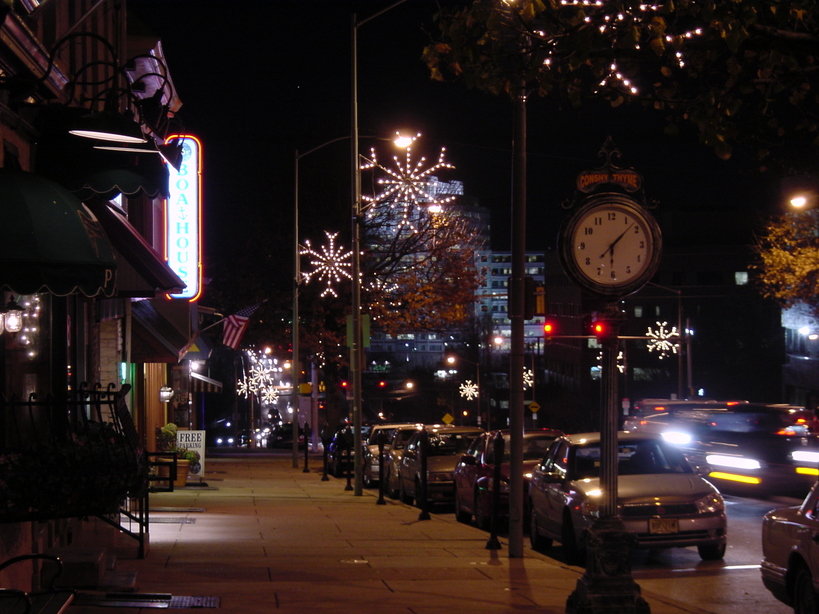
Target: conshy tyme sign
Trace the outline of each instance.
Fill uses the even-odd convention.
[[[191,135],[172,135],[166,142],[182,141],[182,161],[178,170],[169,164],[169,197],[167,202],[165,231],[166,239],[166,258],[170,267],[186,284],[185,290],[177,294],[170,294],[170,298],[183,298],[193,302],[200,297],[202,285],[202,235],[201,230],[202,196],[201,192],[202,178],[202,163],[201,143],[198,138]]]

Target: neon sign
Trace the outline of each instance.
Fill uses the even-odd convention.
[[[202,289],[202,181],[202,151],[199,139],[191,135],[175,135],[168,137],[167,142],[182,140],[182,159],[179,170],[169,164],[169,196],[167,200],[165,230],[166,241],[165,248],[167,261],[171,269],[185,282],[186,286],[181,293],[167,295],[171,298],[186,299],[193,303],[200,297]]]

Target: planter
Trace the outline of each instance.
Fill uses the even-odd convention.
[[[177,469],[176,478],[174,482],[174,488],[181,488],[186,486],[190,463],[190,461],[186,459],[177,459]]]

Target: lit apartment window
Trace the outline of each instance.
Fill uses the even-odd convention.
[[[635,308],[633,309],[635,318],[642,318],[643,316],[643,307],[638,305],[633,307]]]
[[[737,271],[734,275],[736,285],[747,285],[749,280],[747,271]]]

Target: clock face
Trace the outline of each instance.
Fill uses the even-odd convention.
[[[631,200],[617,195],[600,195],[577,213],[567,227],[564,239],[564,258],[576,280],[586,287],[604,294],[627,294],[647,282],[654,272],[659,259],[660,245],[659,229],[653,219]]]

